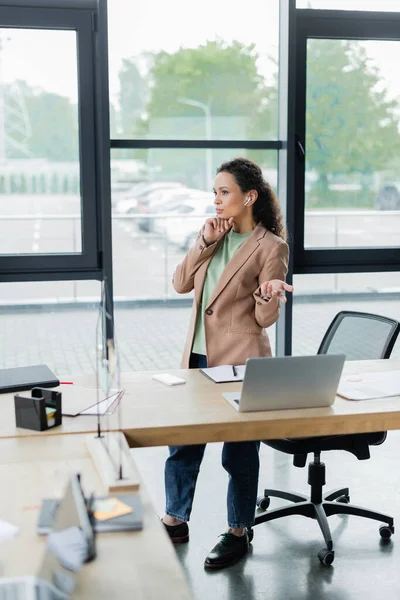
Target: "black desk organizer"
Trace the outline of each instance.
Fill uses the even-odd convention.
[[[62,420],[62,397],[61,392],[36,387],[31,389],[31,397],[21,396],[17,393],[14,397],[16,425],[18,427],[41,431],[55,427],[61,424]],[[46,408],[51,408],[55,410],[54,420],[54,424],[48,427]]]

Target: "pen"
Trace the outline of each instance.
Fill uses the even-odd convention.
[[[235,366],[232,366],[233,374],[236,378],[237,375],[237,371]]]
[[[71,385],[74,383],[71,381],[62,381],[61,380],[60,385]]]

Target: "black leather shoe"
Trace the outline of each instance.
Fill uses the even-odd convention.
[[[224,533],[220,536],[222,540],[214,547],[205,560],[204,567],[217,569],[227,567],[233,564],[246,554],[249,548],[249,540],[247,532],[245,531],[244,535],[239,537],[229,532]]]
[[[189,541],[189,528],[187,523],[185,522],[172,526],[166,524],[162,521],[163,524],[171,540],[174,544],[185,543]]]

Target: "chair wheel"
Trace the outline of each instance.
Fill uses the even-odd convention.
[[[249,541],[249,543],[251,543],[254,537],[254,532],[252,528],[250,527],[247,528],[247,533]]]
[[[323,565],[329,566],[333,563],[334,559],[334,551],[332,550],[328,550],[325,548],[321,550],[320,550],[318,554],[318,557],[320,561]]]
[[[258,508],[265,511],[269,508],[270,503],[270,499],[267,495],[267,497],[263,496],[259,496],[256,503]]]
[[[336,502],[347,504],[351,503],[350,502],[350,496],[346,495],[341,495],[343,496],[339,496],[336,500]]]
[[[381,527],[380,525],[379,531],[381,538],[385,539],[389,539],[392,535],[394,532],[394,527],[391,527],[387,525],[382,525]]]

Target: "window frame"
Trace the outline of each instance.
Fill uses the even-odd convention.
[[[296,9],[296,58],[295,65],[297,82],[296,89],[295,136],[294,143],[296,152],[295,169],[294,173],[296,200],[294,204],[293,269],[294,274],[320,273],[370,272],[377,271],[398,271],[400,262],[400,247],[371,247],[327,249],[323,248],[304,248],[305,207],[305,157],[302,149],[306,150],[306,94],[307,40],[311,38],[332,39],[377,40],[400,40],[400,13],[322,10],[312,9]]]
[[[46,1],[37,8],[20,0],[11,6],[0,3],[0,28],[33,29],[71,30],[76,31],[77,51],[78,99],[81,210],[81,233],[82,249],[80,253],[22,254],[4,254],[0,256],[0,277],[2,281],[29,281],[83,279],[102,279],[102,253],[99,230],[100,220],[100,204],[97,199],[96,170],[96,143],[95,120],[96,112],[95,89],[95,48],[96,12],[89,7],[95,3],[86,0],[80,4],[72,0],[57,4]]]

